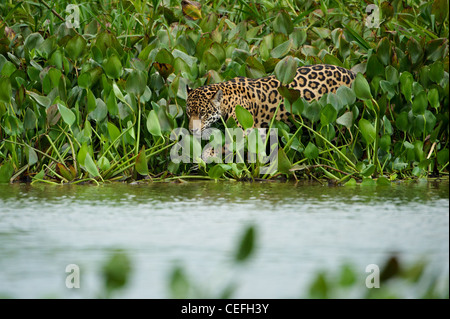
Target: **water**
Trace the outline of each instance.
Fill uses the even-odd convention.
[[[122,298],[169,298],[169,275],[176,264],[182,266],[191,280],[197,283],[207,295],[215,297],[229,281],[237,282],[236,298],[293,298],[304,297],[315,274],[321,269],[335,274],[343,263],[353,264],[363,287],[366,266],[373,263],[381,265],[393,251],[404,260],[412,262],[424,257],[436,271],[448,274],[449,252],[449,182],[445,181],[437,183],[417,182],[395,184],[389,187],[334,187],[303,183],[215,183],[211,182],[175,183],[159,183],[144,185],[107,184],[102,186],[82,185],[63,186],[39,185],[0,185],[0,295],[16,298],[96,298],[102,289],[101,268],[113,249],[120,248],[127,252],[133,263],[132,277],[126,288],[115,296]],[[242,267],[233,267],[233,255],[245,226],[255,224],[257,248],[252,259]],[[81,286],[78,290],[65,287],[66,267],[71,263],[80,267]]]

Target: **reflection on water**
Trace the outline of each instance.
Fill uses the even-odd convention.
[[[428,258],[440,271],[448,266],[449,218],[449,181],[400,183],[387,187],[332,187],[306,183],[217,183],[211,182],[175,183],[162,183],[131,185],[117,183],[100,186],[84,185],[0,185],[0,292],[15,297],[94,297],[99,286],[98,270],[111,248],[123,248],[128,251],[134,263],[133,279],[122,297],[155,298],[167,298],[167,275],[175,261],[182,263],[193,276],[213,290],[230,276],[227,270],[237,237],[244,225],[251,223],[257,227],[258,249],[253,261],[238,274],[240,283],[237,298],[290,298],[299,296],[317,270],[336,267],[343,261],[351,261],[361,267],[362,277],[366,265],[379,262],[393,250],[408,259]],[[66,264],[79,264],[82,272],[82,287],[76,291],[67,289],[64,284]]]

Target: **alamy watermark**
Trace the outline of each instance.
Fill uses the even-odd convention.
[[[66,276],[66,280],[65,283],[67,288],[71,289],[76,288],[80,288],[80,269],[78,265],[74,264],[69,264],[68,266],[67,264],[65,271],[70,274]]]
[[[375,288],[380,288],[380,270],[378,265],[374,264],[368,264],[365,269],[366,273],[370,273],[366,278],[365,283],[366,287],[370,289]]]
[[[66,21],[65,23],[67,28],[78,28],[80,25],[80,10],[77,4],[70,4],[66,6],[66,10],[65,10],[68,15],[65,20]]]
[[[277,129],[272,129],[258,128],[248,129],[244,132],[241,128],[226,128],[224,135],[220,129],[212,128],[208,128],[202,131],[199,129],[201,125],[201,121],[194,121],[194,127],[193,132],[202,132],[191,134],[186,128],[177,128],[172,131],[170,135],[170,139],[178,142],[170,149],[170,158],[173,163],[200,163],[201,160],[207,163],[255,163],[264,164],[260,167],[259,174],[272,174],[276,172],[278,168],[278,133]],[[209,141],[204,147],[200,146],[202,141]]]
[[[366,27],[371,28],[379,28],[380,24],[380,10],[378,6],[374,4],[369,4],[366,8],[365,12],[369,14],[366,18],[365,23]]]

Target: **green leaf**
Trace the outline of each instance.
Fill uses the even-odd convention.
[[[60,103],[57,103],[58,107],[58,109],[65,123],[69,125],[70,126],[75,122],[76,118],[75,114],[68,108]]]
[[[379,144],[381,149],[387,152],[389,151],[391,144],[391,139],[389,134],[384,134],[380,139],[380,144]]]
[[[351,266],[347,264],[344,264],[341,268],[339,282],[340,286],[345,287],[349,287],[355,284],[357,280],[357,276],[356,276],[355,272]]]
[[[107,76],[113,79],[116,79],[120,77],[122,73],[122,65],[119,58],[114,54],[112,54],[103,64],[103,68]]]
[[[81,55],[86,47],[86,40],[80,35],[77,34],[71,38],[67,43],[65,48],[68,55],[72,60],[77,60]]]
[[[282,43],[274,48],[270,53],[271,57],[276,58],[281,58],[287,55],[291,49],[292,45],[291,39],[287,41]]]
[[[311,142],[309,142],[304,151],[305,157],[311,160],[314,159],[318,158],[319,154],[319,151],[315,144],[314,144]]]
[[[1,126],[4,130],[7,135],[12,136],[16,136],[21,134],[23,130],[23,125],[22,123],[16,116],[12,115],[7,115],[2,118]]]
[[[357,98],[364,100],[372,99],[372,95],[370,89],[370,87],[367,81],[361,73],[358,73],[353,83],[353,88]]]
[[[217,179],[223,176],[224,173],[231,168],[231,166],[223,164],[217,164],[211,168],[208,172],[209,177],[216,179]]]
[[[253,127],[253,117],[250,112],[246,109],[239,105],[236,105],[235,111],[238,121],[242,126],[244,129],[245,130]]]
[[[409,128],[411,124],[409,123],[408,114],[407,112],[403,112],[398,115],[397,116],[395,120],[396,126],[399,129],[404,132],[406,132]]]
[[[439,93],[437,89],[435,87],[428,92],[428,96],[427,97],[430,104],[432,108],[438,109],[440,105],[439,98]]]
[[[331,104],[327,104],[321,111],[320,117],[321,125],[324,126],[334,122],[335,121],[337,116],[337,112],[335,108]]]
[[[366,187],[376,186],[376,181],[368,177],[364,177],[362,183],[361,181],[361,186]]]
[[[329,285],[327,282],[326,277],[324,272],[320,272],[312,283],[309,288],[309,298],[314,299],[327,299],[329,296]]]
[[[407,101],[411,102],[412,94],[413,76],[408,72],[406,71],[402,73],[400,77],[400,85],[401,91]]]
[[[116,146],[118,143],[118,139],[120,135],[121,134],[119,130],[113,123],[109,122],[108,121],[107,126],[109,135],[111,144],[112,143],[116,143]]]
[[[154,136],[162,136],[161,129],[161,128],[158,117],[155,111],[153,110],[151,110],[148,115],[147,120],[147,128],[150,133]]]
[[[408,40],[407,44],[408,52],[411,59],[412,64],[417,64],[415,63],[419,62],[423,55],[423,49],[421,45],[416,41],[414,37],[412,37]]]
[[[92,83],[91,78],[91,74],[88,72],[86,72],[82,74],[78,77],[78,86],[85,89],[91,88],[90,87]]]
[[[9,183],[12,176],[14,172],[14,168],[12,163],[10,162],[12,161],[7,161],[1,166],[0,167],[0,183]]]
[[[449,161],[449,150],[450,149],[446,148],[441,150],[437,153],[437,160],[439,165],[444,165],[448,163]]]
[[[396,94],[395,90],[391,82],[385,80],[381,80],[379,84],[384,93],[387,93],[387,97],[390,101]]]
[[[278,63],[275,68],[275,74],[276,78],[282,83],[283,87],[292,82],[295,77],[297,70],[297,61],[291,56],[287,56]]]
[[[12,90],[11,83],[9,78],[4,76],[0,76],[0,102],[3,102],[9,104],[11,101],[12,94]]]
[[[392,66],[390,65],[388,65],[385,70],[385,76],[386,80],[390,82],[391,84],[395,86],[396,85],[399,83],[399,77],[398,70]]]
[[[350,178],[350,180],[343,185],[346,186],[356,186],[357,184],[355,179],[354,178]]]
[[[383,176],[382,176],[378,178],[376,182],[377,186],[390,186],[391,184],[390,180]]]
[[[353,113],[349,111],[347,112],[346,112],[336,120],[336,123],[342,125],[343,125],[349,129],[352,127],[353,123]]]
[[[388,38],[386,37],[384,37],[379,43],[377,47],[377,55],[379,59],[384,65],[388,65],[389,64],[391,60],[390,55],[391,51],[390,42]]]
[[[279,148],[277,157],[278,163],[277,162],[278,165],[277,170],[280,172],[284,174],[289,174],[292,172],[288,171],[292,168],[292,164],[291,162],[287,156],[283,148]]]
[[[142,146],[142,148],[137,157],[136,156],[135,167],[136,171],[141,175],[145,175],[144,176],[148,175],[149,171],[148,170],[147,158],[145,154],[145,146]]]
[[[429,77],[430,79],[436,83],[440,83],[441,81],[444,77],[444,66],[442,62],[441,61],[437,61],[430,66]]]
[[[147,74],[142,71],[137,70],[133,70],[129,75],[126,81],[126,92],[128,93],[132,93],[136,95],[141,96],[144,92],[146,87],[147,79]]]
[[[428,105],[427,94],[426,95],[425,91],[422,91],[417,95],[415,96],[413,102],[412,106],[412,110],[414,115],[423,115]]]
[[[374,126],[367,120],[363,118],[359,120],[359,128],[363,137],[367,144],[369,144],[373,143],[376,137],[376,131]]]
[[[356,96],[354,90],[346,86],[341,86],[337,89],[336,94],[344,106],[347,105],[352,105],[354,104],[356,100]]]
[[[85,158],[84,165],[89,174],[95,177],[101,176],[100,175],[98,169],[96,165],[91,157],[91,155],[87,151]]]
[[[284,33],[282,34],[288,35],[293,32],[293,24],[290,16],[287,12],[283,11],[282,11],[278,13],[273,22],[273,28],[275,32]]]
[[[254,226],[249,226],[241,237],[235,256],[235,260],[238,262],[242,262],[248,259],[251,255],[254,250],[255,236],[255,230]]]

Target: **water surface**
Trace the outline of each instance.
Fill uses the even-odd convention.
[[[60,297],[65,298],[96,297],[101,289],[101,267],[113,248],[125,249],[133,261],[133,271],[130,283],[117,297],[130,298],[169,298],[168,275],[175,265],[183,265],[190,277],[213,296],[231,279],[238,283],[236,298],[291,298],[304,297],[308,286],[318,270],[337,271],[343,262],[351,263],[364,279],[367,264],[381,264],[393,251],[409,262],[425,257],[436,270],[448,273],[449,253],[449,183],[445,181],[437,183],[417,182],[395,184],[387,187],[334,187],[305,183],[251,183],[229,182],[156,183],[147,185],[107,184],[101,186],[85,185],[0,185],[0,294],[16,298]],[[246,225],[256,225],[257,248],[253,257],[244,267],[232,268],[232,259],[238,238]],[[65,285],[67,264],[78,264],[81,272],[81,289],[67,289]]]

